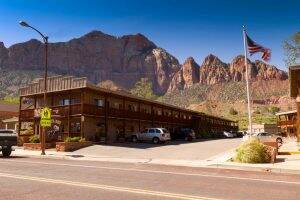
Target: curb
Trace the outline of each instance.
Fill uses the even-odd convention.
[[[288,151],[286,152],[278,152],[278,155],[300,155],[300,151]]]
[[[300,174],[300,170],[286,169],[282,168],[266,167],[259,167],[243,166],[231,165],[221,164],[217,164],[215,165],[211,165],[208,167],[212,167],[226,169],[240,170],[245,171],[256,171],[260,172],[275,173],[282,173],[295,174],[299,175]]]

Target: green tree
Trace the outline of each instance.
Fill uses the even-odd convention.
[[[295,64],[296,64],[296,60],[300,57],[300,32],[296,32],[298,33],[293,34],[290,38],[284,41],[283,46],[285,52],[285,56],[286,56],[285,60],[284,60],[287,66],[289,66]]]
[[[280,108],[279,108],[275,106],[270,106],[268,109],[270,113],[274,115],[275,114],[278,112],[279,112]]]
[[[153,90],[152,82],[150,81],[146,78],[141,78],[141,80],[137,82],[136,83],[134,87],[129,91],[134,95],[148,99],[154,100],[158,98],[154,93]]]

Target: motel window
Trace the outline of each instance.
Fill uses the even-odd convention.
[[[136,112],[137,111],[137,107],[135,105],[129,104],[128,103],[127,107],[129,111],[135,111]]]
[[[105,105],[105,101],[102,99],[95,99],[95,103],[97,107],[104,107]]]
[[[62,99],[59,101],[59,105],[63,106],[70,105],[70,100],[68,99]]]
[[[70,104],[72,105],[76,104],[80,104],[80,99],[73,98],[73,100],[72,98]]]

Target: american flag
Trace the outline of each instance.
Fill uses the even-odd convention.
[[[247,43],[248,47],[248,50],[251,56],[252,55],[255,53],[261,52],[262,54],[262,59],[265,61],[269,61],[271,57],[271,50],[260,45],[255,42],[246,34]]]

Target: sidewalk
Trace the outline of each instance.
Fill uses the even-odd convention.
[[[64,159],[68,160],[89,161],[114,162],[126,163],[147,164],[170,165],[176,166],[197,167],[204,167],[221,168],[242,170],[257,171],[271,172],[284,173],[289,173],[300,174],[300,155],[278,155],[276,163],[254,164],[249,164],[233,162],[229,161],[234,155],[236,149],[232,149],[227,152],[202,160],[196,159],[185,160],[175,159],[170,159],[146,158],[128,158],[120,157],[102,156],[98,156],[86,154],[79,154],[75,152],[57,152],[53,149],[47,150],[45,156],[40,155],[40,151],[34,151],[24,150],[21,148],[17,148],[12,154],[12,156],[28,157],[41,158]],[[290,144],[285,145],[289,146]]]
[[[279,149],[279,154],[275,163],[274,164],[270,163],[262,164],[250,164],[233,162],[227,161],[221,164],[222,167],[227,168],[243,169],[252,170],[256,170],[272,172],[287,173],[295,173],[300,174],[300,153],[299,149],[300,149],[299,143],[292,139],[287,139]]]
[[[280,155],[287,155],[300,154],[300,143],[295,141],[296,140],[288,140],[287,142],[282,145],[282,147],[280,147],[279,152]]]

